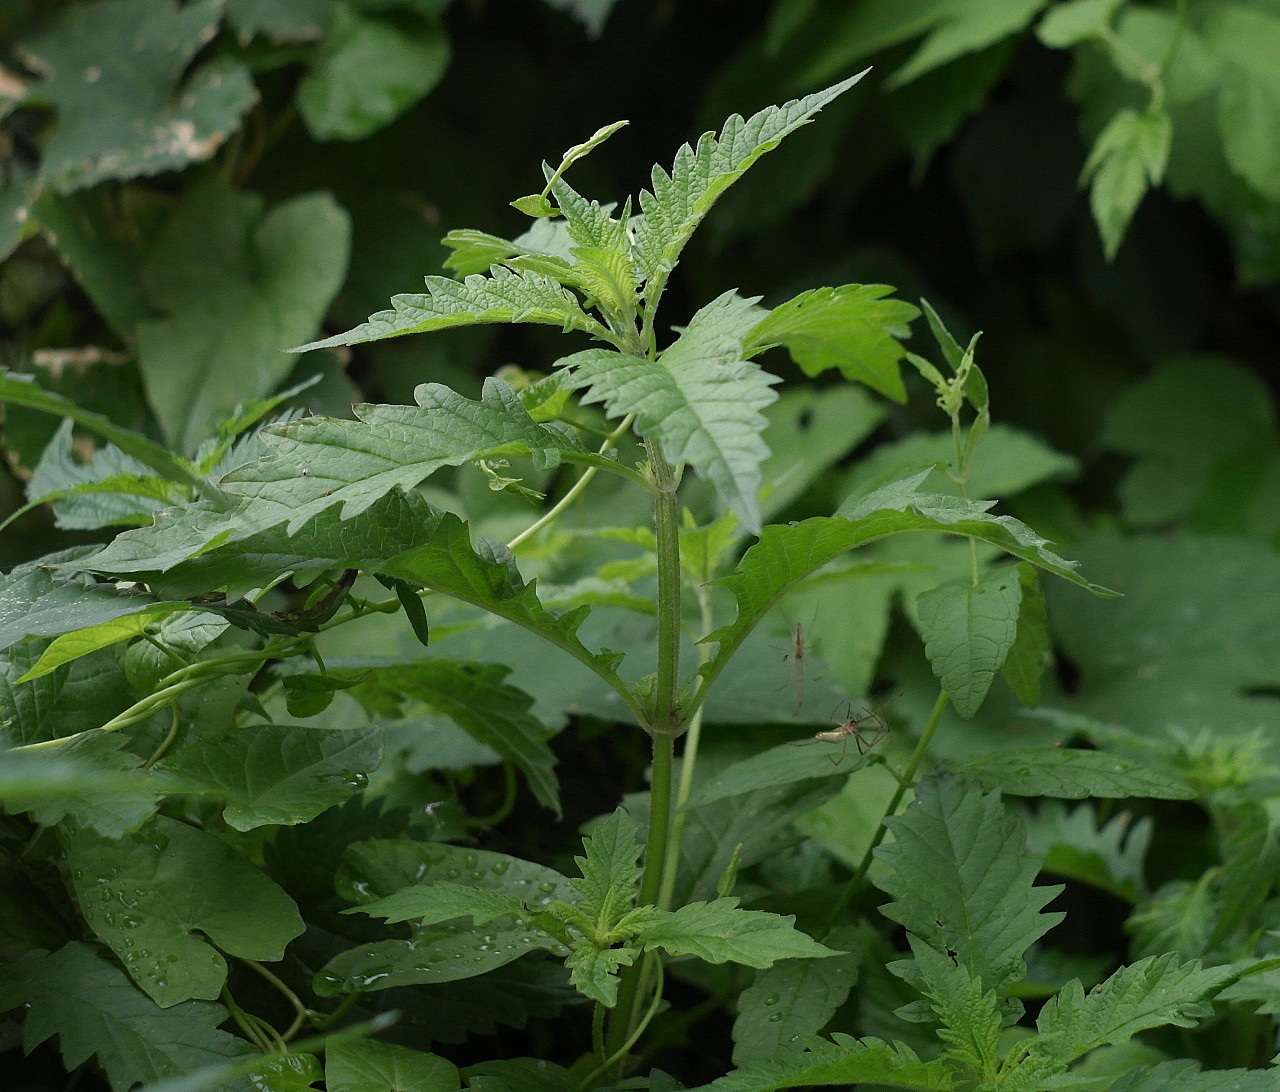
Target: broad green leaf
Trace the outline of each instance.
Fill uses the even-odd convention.
[[[325,1052],[325,1078],[328,1092],[454,1092],[461,1087],[457,1068],[443,1058],[395,1044],[368,1039],[350,1039],[328,1047]]]
[[[483,975],[536,950],[545,949],[563,958],[569,953],[560,942],[519,918],[498,920],[480,928],[457,921],[413,929],[410,940],[389,940],[358,946],[334,957],[317,974],[312,985],[316,993],[326,997],[359,990],[382,990],[422,984],[451,982]]]
[[[642,869],[637,864],[643,849],[638,837],[635,823],[624,809],[620,808],[591,827],[589,835],[583,839],[585,855],[573,858],[580,869],[581,876],[570,880],[574,887],[582,896],[585,909],[602,928],[610,928],[634,905],[639,894]]]
[[[1028,820],[1028,847],[1043,858],[1042,871],[1094,886],[1130,903],[1136,903],[1146,896],[1145,858],[1152,839],[1153,823],[1149,816],[1137,820],[1128,812],[1121,812],[1100,826],[1094,807],[1087,803],[1068,811],[1064,804],[1053,800],[1044,802]]]
[[[923,0],[905,9],[893,0],[867,0],[850,9],[838,25],[829,29],[826,41],[801,78],[807,83],[818,83],[884,49],[924,36],[923,42],[908,61],[892,76],[892,85],[899,86],[961,56],[981,50],[1023,30],[1046,5],[1049,0],[1010,0],[997,4],[974,3],[970,0]]]
[[[1178,1059],[1130,1070],[1109,1086],[1109,1092],[1273,1092],[1276,1080],[1274,1069],[1259,1070],[1234,1069],[1201,1071],[1197,1062],[1187,1059]]]
[[[1050,48],[1063,49],[1105,34],[1110,29],[1111,19],[1124,0],[1070,0],[1054,6],[1041,21],[1037,29],[1037,36],[1042,43]]]
[[[436,881],[428,884],[421,883],[403,888],[384,898],[344,911],[344,913],[364,913],[395,923],[412,920],[422,925],[433,925],[463,917],[470,917],[478,927],[504,915],[518,914],[526,909],[524,900],[503,892],[459,884],[449,881]]]
[[[922,593],[917,600],[918,615],[925,643],[925,650],[934,672],[960,716],[968,720],[978,711],[994,678],[1015,640],[1021,591],[1017,570],[1003,568],[987,574],[978,584],[950,584]]]
[[[206,0],[180,7],[171,0],[114,0],[108,3],[72,5],[41,35],[23,43],[28,65],[45,78],[27,90],[27,103],[55,106],[59,121],[43,151],[42,172],[57,190],[66,192],[115,178],[128,178],[178,169],[210,157],[238,126],[239,118],[257,99],[249,71],[225,55],[200,66],[184,81],[182,77],[194,56],[216,31],[222,5]]]
[[[608,948],[602,949],[587,941],[581,941],[573,949],[566,961],[574,987],[585,996],[609,1008],[616,1006],[620,983],[619,968],[626,966],[631,966],[639,952],[633,947]]]
[[[1082,182],[1090,182],[1090,206],[1102,238],[1107,259],[1112,259],[1118,250],[1134,213],[1148,189],[1160,184],[1168,160],[1172,137],[1172,122],[1167,112],[1150,108],[1143,114],[1126,106],[1118,111],[1096,139],[1082,173]]]
[[[202,738],[163,759],[155,768],[166,792],[210,793],[224,800],[223,819],[236,830],[250,830],[263,825],[304,823],[361,790],[382,759],[382,732],[374,728],[343,730],[260,724],[230,729],[211,738]]]
[[[837,1033],[830,1042],[817,1037],[807,1040],[801,1053],[755,1060],[710,1083],[696,1088],[691,1092],[770,1092],[780,1089],[835,1085],[844,1086],[861,1083],[920,1092],[948,1092],[955,1087],[951,1069],[940,1061],[922,1061],[909,1047],[872,1038],[857,1039]]]
[[[987,793],[956,778],[929,778],[917,785],[915,803],[902,815],[886,821],[894,840],[875,852],[887,868],[874,882],[894,899],[880,910],[938,952],[950,953],[988,988],[1002,991],[1024,972],[1023,955],[1027,948],[1064,917],[1061,913],[1042,914],[1042,908],[1061,891],[1061,887],[1033,887],[1039,861],[1026,851],[1026,834],[1018,820],[1004,813],[998,792]],[[920,884],[920,876],[929,876],[929,884]]]
[[[217,998],[226,980],[227,964],[213,945],[234,956],[270,962],[280,960],[288,943],[304,929],[295,904],[279,887],[218,838],[162,815],[135,832],[113,841],[81,829],[66,836],[68,860],[79,905],[90,927],[120,958],[134,980],[161,1006],[168,1007],[193,998]]]
[[[995,1076],[999,1060],[999,1040],[1003,1023],[995,990],[990,989],[963,964],[955,962],[914,936],[908,938],[927,996],[942,1025],[937,1035],[946,1046],[944,1058],[966,1068],[981,1080],[989,1080]]]
[[[287,519],[290,533],[330,506],[342,504],[344,518],[352,518],[394,488],[410,489],[443,467],[461,465],[480,459],[527,457],[541,471],[566,461],[624,472],[618,462],[586,451],[573,433],[562,425],[534,423],[510,386],[497,378],[488,378],[479,401],[468,399],[440,384],[423,384],[415,389],[416,406],[359,405],[355,422],[318,416],[267,428],[262,437],[270,457],[240,467],[222,480],[229,494],[248,503],[239,518],[247,526],[264,529]]]
[[[366,322],[345,333],[300,346],[289,351],[304,352],[319,348],[356,344],[409,334],[486,323],[537,323],[584,331],[607,340],[607,330],[583,311],[576,298],[553,279],[541,274],[516,272],[498,266],[487,275],[473,274],[460,282],[444,277],[426,277],[427,293],[398,295],[392,298],[393,309],[376,313]]]
[[[106,837],[118,837],[141,823],[155,810],[163,790],[140,770],[142,760],[123,747],[126,741],[122,735],[88,737],[51,751],[16,753],[0,750],[0,801],[8,814],[27,812],[36,823],[50,827],[68,817]]]
[[[1011,1071],[1009,1088],[1029,1088],[1018,1076],[1023,1068],[1029,1073],[1046,1073],[1062,1068],[1088,1051],[1107,1043],[1119,1043],[1146,1029],[1168,1025],[1191,1028],[1213,1011],[1205,1002],[1235,973],[1230,966],[1203,968],[1198,961],[1180,963],[1176,952],[1147,958],[1119,970],[1087,994],[1076,980],[1047,1002],[1037,1018],[1038,1035],[1027,1048],[1027,1058]]]
[[[780,380],[744,359],[742,338],[756,320],[755,298],[744,299],[730,290],[699,310],[677,340],[654,361],[609,350],[587,350],[561,360],[562,367],[572,368],[575,386],[588,388],[582,402],[603,402],[610,418],[636,414],[635,430],[641,435],[660,441],[665,457],[674,464],[687,463],[715,487],[722,500],[752,532],[761,527],[757,496],[761,483],[760,465],[770,452],[760,436],[768,422],[760,411],[778,397],[770,386]]]
[[[1040,703],[1042,677],[1050,661],[1051,653],[1047,614],[1037,571],[1030,565],[1023,563],[1017,566],[1021,592],[1015,638],[1000,669],[1002,676],[1023,704],[1032,708]]]
[[[849,948],[849,953],[826,959],[782,960],[758,971],[752,984],[739,995],[733,1033],[734,1045],[733,1062],[737,1066],[804,1050],[802,1038],[820,1031],[845,1001],[857,979],[865,936],[855,929],[847,928],[827,938],[834,949]]]
[[[688,800],[687,808],[694,809],[727,798],[769,787],[834,776],[847,776],[866,765],[867,757],[856,753],[841,753],[842,745],[802,739],[779,745],[732,764],[699,785]]]
[[[1007,516],[990,516],[987,511],[991,504],[917,491],[928,470],[845,504],[837,517],[815,517],[786,526],[774,525],[764,528],[757,543],[746,552],[734,573],[718,582],[733,593],[738,611],[734,621],[701,639],[720,643],[714,658],[701,670],[713,680],[741,643],[779,599],[801,580],[849,550],[888,535],[911,531],[932,531],[969,536],[990,543],[1011,554],[1102,596],[1116,594],[1082,579],[1075,571],[1077,563],[1066,561],[1048,549],[1048,542],[1019,521]]]
[[[0,369],[0,402],[23,406],[70,419],[114,444],[122,451],[167,479],[197,489],[215,506],[226,508],[226,502],[216,487],[194,472],[186,461],[171,454],[159,445],[141,435],[114,424],[105,416],[85,409],[61,395],[43,389],[34,382],[14,374],[6,369]]]
[[[17,682],[21,684],[48,674],[62,665],[114,644],[140,636],[152,626],[169,616],[188,607],[185,602],[163,602],[150,604],[140,611],[59,635],[47,647],[38,660]]]
[[[1280,43],[1280,16],[1276,12],[1239,1],[1212,5],[1204,12],[1203,32],[1206,46],[1222,59],[1221,83],[1218,95],[1218,128],[1227,160],[1236,173],[1271,203],[1280,200],[1280,153],[1276,152],[1280,129],[1276,114],[1280,109],[1280,78],[1271,62]]]
[[[28,635],[51,636],[66,634],[153,609],[158,605],[153,596],[134,590],[121,590],[112,585],[98,583],[87,577],[52,571],[46,565],[61,560],[57,556],[17,567],[6,576],[0,577],[0,649],[7,648]]]
[[[1062,799],[1110,798],[1193,799],[1198,793],[1186,781],[1141,763],[1096,750],[1020,748],[993,752],[950,765],[956,773],[1007,794],[1018,796],[1044,796]]]
[[[781,959],[824,957],[840,955],[794,927],[794,917],[739,909],[736,896],[707,902],[688,903],[675,911],[652,910],[635,941],[645,951],[661,948],[673,955],[693,955],[710,963],[735,962],[759,968],[766,967]]]
[[[393,20],[362,12],[357,4],[340,2],[333,5],[331,25],[312,60],[310,69],[299,85],[295,101],[309,132],[317,140],[359,140],[385,127],[438,84],[449,62],[450,46],[444,27],[438,20],[405,19]]]
[[[331,675],[311,674],[285,675],[281,680],[286,700],[286,707],[290,716],[305,718],[316,716],[328,709],[335,694],[340,691],[349,689],[362,679],[363,675],[343,679]],[[415,606],[421,609],[421,601],[410,592],[408,597]],[[406,597],[401,597],[402,607]]]
[[[849,284],[836,288],[820,288],[805,292],[776,307],[751,330],[744,340],[744,356],[751,357],[771,345],[783,345],[808,377],[836,367],[847,380],[863,383],[896,402],[904,402],[907,395],[897,368],[905,353],[900,341],[909,335],[909,323],[920,314],[919,309],[904,301],[883,298],[894,290],[889,286]]]
[[[539,802],[559,815],[559,785],[554,769],[557,759],[546,741],[549,730],[529,712],[534,699],[523,691],[503,681],[511,670],[502,664],[478,664],[427,658],[411,664],[371,669],[368,678],[355,684],[349,692],[359,701],[374,709],[397,708],[404,697],[420,700],[447,716],[474,738],[520,768]]]
[[[37,950],[0,969],[0,1011],[29,1005],[23,1028],[24,1047],[28,1052],[56,1035],[68,1071],[95,1056],[105,1071],[113,1092],[125,1092],[141,1082],[149,1082],[250,1053],[246,1042],[218,1029],[229,1015],[221,1005],[192,1000],[164,1010],[136,988],[122,971],[87,945],[74,941],[53,954]]]
[[[783,138],[810,121],[819,110],[853,86],[866,73],[860,73],[826,89],[779,106],[768,107],[745,120],[738,114],[728,117],[719,135],[709,131],[700,137],[695,148],[685,143],[677,152],[670,174],[655,165],[651,174],[652,191],[639,194],[643,217],[635,222],[635,253],[646,280],[647,305],[655,307],[682,249],[712,205],[757,159],[777,146]]]
[[[233,191],[211,180],[188,190],[147,258],[142,277],[148,301],[160,316],[141,323],[137,329],[139,361],[148,399],[171,445],[188,454],[216,430],[217,423],[240,403],[269,395],[291,371],[295,359],[278,351],[313,332],[346,274],[350,228],[348,214],[327,193],[297,196],[266,211],[261,196]]]

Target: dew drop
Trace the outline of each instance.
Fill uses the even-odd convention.
[[[764,1005],[769,1006],[776,1005],[779,1001],[781,997],[777,994],[770,994],[764,998],[763,1003]]]
[[[769,1022],[779,1022],[782,1018],[782,1014],[778,1012],[775,1012],[768,1017]]]

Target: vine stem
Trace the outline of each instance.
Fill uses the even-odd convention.
[[[915,777],[923,761],[934,733],[948,702],[947,692],[940,690],[925,727],[897,787],[855,872],[833,905],[828,920],[826,933],[830,933],[843,915],[862,886],[873,859],[874,853],[882,842],[887,832],[886,821],[895,815],[906,793],[914,784]]]

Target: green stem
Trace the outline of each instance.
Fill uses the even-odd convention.
[[[599,1076],[614,1066],[623,1063],[634,1045],[657,1013],[662,1002],[664,983],[664,972],[661,960],[651,952],[645,956],[641,967],[647,967],[652,964],[656,971],[656,980],[653,996],[646,1012],[631,1031],[603,1063],[579,1082],[578,1089],[584,1089],[592,1085]]]
[[[605,1018],[607,1010],[603,1004],[596,1002],[594,1006],[592,1025],[592,1046],[594,1055],[597,1061],[603,1063],[606,1059],[605,1036]]]
[[[168,750],[176,738],[180,727],[180,716],[176,706],[171,709],[171,726],[165,737],[147,760],[143,764],[143,769],[150,769]]]
[[[862,886],[873,859],[874,853],[883,840],[887,832],[886,820],[895,815],[908,789],[913,786],[915,777],[923,761],[932,738],[947,704],[948,698],[945,691],[940,691],[917,745],[869,845],[864,853],[857,869],[833,905],[828,921],[826,932],[830,932],[845,913]]]
[[[240,960],[254,970],[281,993],[295,1011],[294,1021],[280,1038],[287,1043],[295,1036],[305,1020],[313,1014],[303,1004],[294,991],[285,984],[280,978],[257,961],[246,959]]]
[[[487,816],[478,816],[467,820],[466,825],[471,828],[489,828],[497,826],[509,816],[516,802],[518,785],[516,771],[513,764],[504,762],[502,766],[504,778],[504,797],[496,810]]]

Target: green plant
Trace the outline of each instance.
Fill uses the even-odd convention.
[[[567,153],[542,192],[514,202],[535,223],[514,241],[471,230],[446,235],[451,270],[354,329],[295,352],[484,323],[540,323],[605,344],[562,356],[546,377],[511,369],[473,401],[438,383],[419,386],[415,405],[359,405],[355,420],[293,416],[252,433],[291,393],[240,407],[186,458],[11,374],[0,376],[5,402],[63,415],[107,442],[86,465],[71,458],[72,426],[63,426],[34,470],[29,504],[51,503],[69,527],[134,526],[103,547],[78,547],[14,568],[0,589],[6,743],[0,765],[12,961],[0,968],[0,1006],[25,1009],[28,1045],[57,1036],[69,1067],[93,1057],[114,1090],[172,1077],[177,1088],[458,1089],[454,1065],[416,1047],[333,1032],[341,1021],[404,1008],[403,1039],[449,1042],[487,1026],[558,1014],[585,1027],[579,1058],[478,1060],[464,1071],[471,1089],[679,1088],[665,1072],[631,1076],[685,1014],[663,1012],[667,974],[704,989],[717,1008],[736,995],[737,1069],[707,1086],[720,1091],[866,1082],[915,1089],[1066,1087],[1076,1059],[1156,1026],[1190,1027],[1213,1013],[1209,998],[1273,967],[1245,946],[1207,968],[1167,947],[1115,972],[1087,993],[1069,973],[1037,995],[1024,960],[1060,915],[1041,913],[1056,889],[1037,887],[1023,819],[1006,811],[999,794],[1189,800],[1198,790],[1095,725],[1079,729],[1097,749],[1004,748],[919,778],[948,703],[965,720],[977,715],[999,673],[1027,706],[1037,704],[1048,646],[1039,570],[1102,595],[1025,524],[968,495],[983,442],[996,434],[974,338],[963,348],[925,304],[942,367],[899,344],[918,311],[877,284],[811,289],[770,309],[730,289],[695,311],[667,345],[657,315],[672,270],[714,201],[760,158],[859,79],[726,124],[655,172],[636,212],[579,196],[563,172],[619,128],[611,125]],[[833,766],[825,749],[778,745],[703,772],[700,753],[713,685],[751,674],[741,657],[779,601],[806,588],[909,568],[893,556],[860,566],[845,555],[891,536],[924,531],[964,539],[957,580],[915,589],[914,614],[939,688],[913,746],[891,759],[874,747]],[[772,461],[764,437],[778,380],[752,359],[782,346],[810,376],[832,369],[896,402],[908,397],[898,366],[909,361],[950,422],[942,460],[857,482],[831,515],[767,524],[828,462]],[[521,649],[516,626],[589,672],[592,711],[611,736],[640,730],[651,744],[650,788],[590,825],[576,875],[465,843],[512,814],[519,773],[543,809],[562,810],[554,753],[531,695],[508,680]],[[888,770],[894,786],[845,882],[818,885],[784,912],[740,907],[746,893],[769,905],[787,900],[741,875],[779,851],[791,823],[872,769]],[[848,996],[854,974],[886,968],[904,983],[895,1034],[817,1037]],[[465,776],[449,789],[417,779],[424,769],[466,769],[480,744],[502,762],[501,794],[489,815],[467,808]],[[883,914],[906,929],[911,958],[895,960],[857,913],[869,877],[890,897]],[[1174,1063],[1114,1087],[1254,1088],[1250,1074],[1224,1086]],[[492,524],[523,523],[506,541],[476,537],[450,506],[487,510],[477,480],[499,495]],[[453,635],[488,642],[499,661],[439,656]],[[1206,956],[1258,909],[1266,890],[1223,917]],[[360,636],[419,642],[413,654],[359,655]],[[651,506],[647,522],[602,525],[601,513],[638,512],[629,494]],[[262,1006],[286,1006],[286,1022],[256,1016],[257,979],[276,992]],[[1033,1032],[1019,1026],[1022,996],[1047,997]],[[518,549],[530,568],[577,577],[548,590],[516,563]],[[729,963],[760,971],[749,989],[714,969]],[[461,468],[451,490],[422,483],[445,468]],[[553,492],[559,497],[533,521],[524,512]],[[586,507],[611,476],[607,509]],[[652,624],[638,635],[609,612]]]

